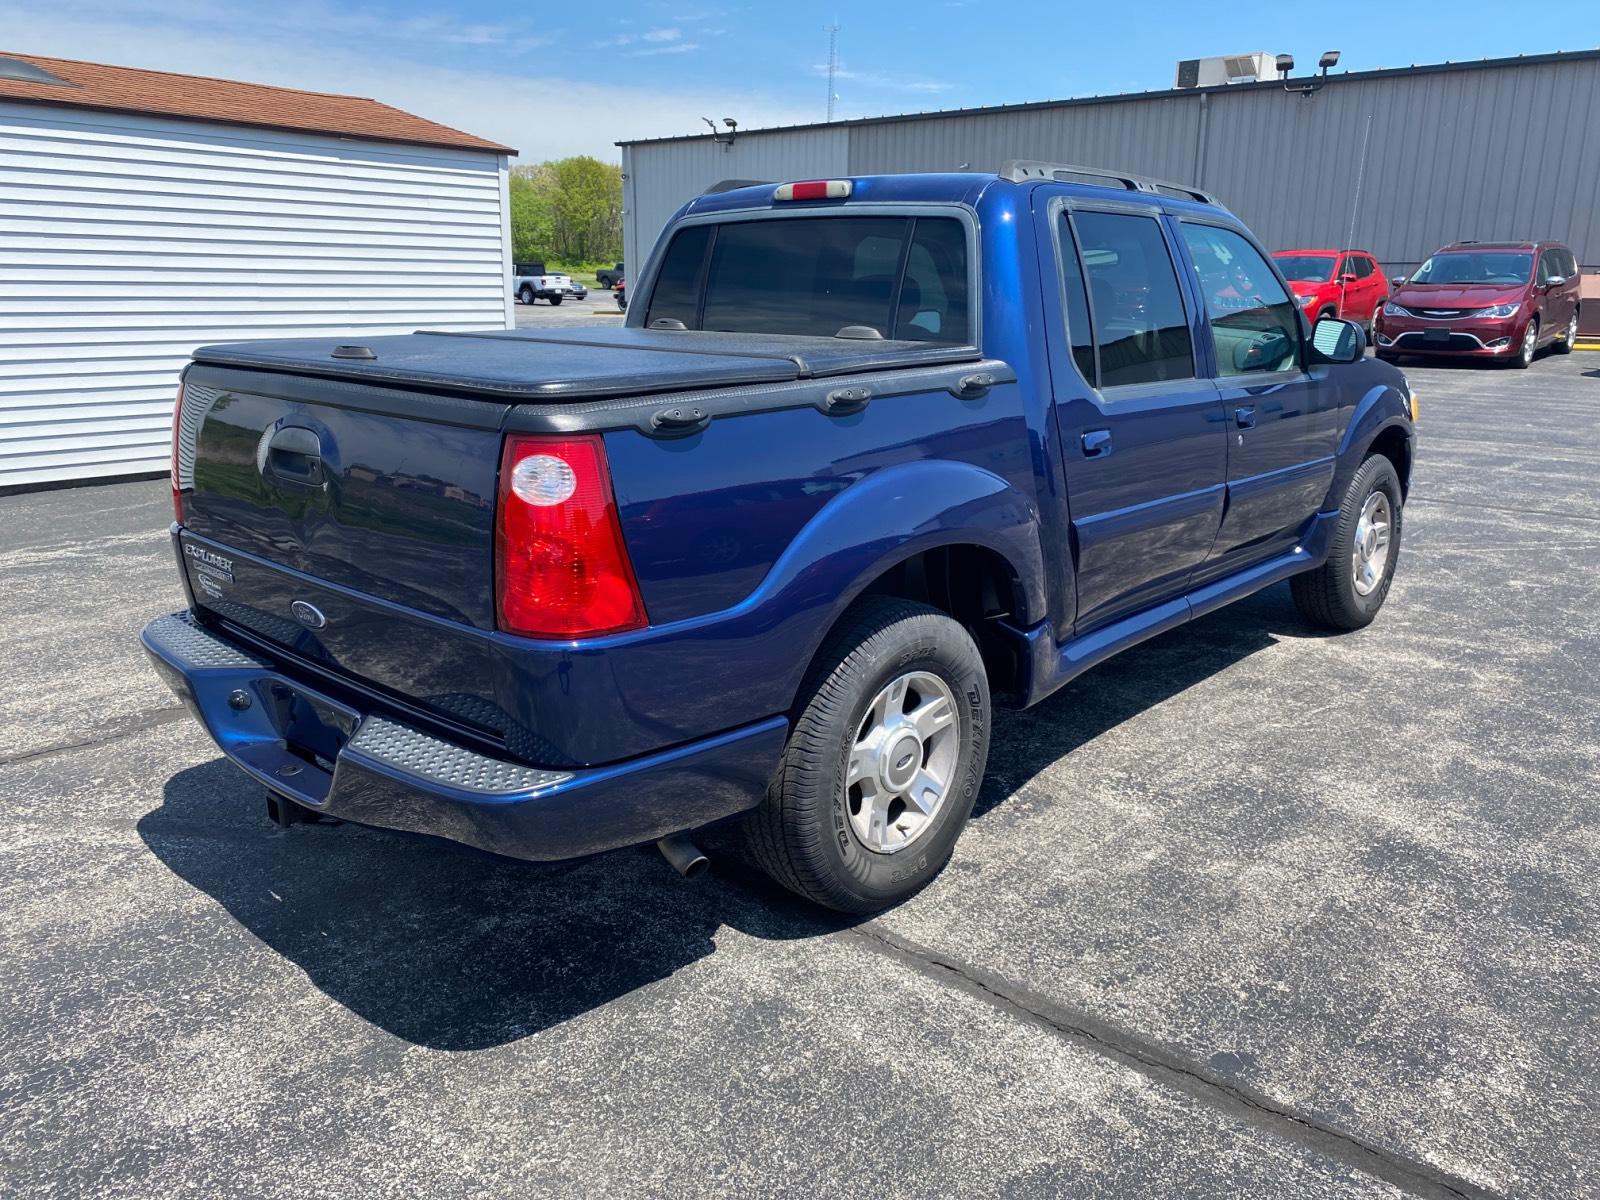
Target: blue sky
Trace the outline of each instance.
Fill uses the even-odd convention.
[[[1339,48],[1349,70],[1582,48],[1600,43],[1600,4],[1593,0],[1546,0],[1537,22],[1510,20],[1504,1],[1456,0],[1444,8],[1403,3],[1195,3],[1190,0],[1143,0],[1139,3],[947,0],[829,5],[679,0],[502,4],[383,0],[344,6],[324,0],[140,0],[32,0],[24,7],[0,1],[0,48],[370,96],[520,148],[524,162],[579,152],[615,159],[614,140],[701,131],[700,117],[735,116],[744,127],[817,121],[826,115],[827,24],[840,24],[837,116],[844,117],[1166,88],[1179,58],[1260,50],[1289,52],[1308,70],[1325,48]]]

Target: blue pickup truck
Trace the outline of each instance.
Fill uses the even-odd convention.
[[[143,631],[152,662],[226,753],[263,786],[278,821],[336,818],[434,835],[523,860],[557,860],[655,841],[685,874],[704,866],[693,831],[734,820],[757,861],[783,884],[825,906],[861,913],[893,904],[926,883],[947,862],[981,788],[993,705],[1030,706],[1113,653],[1284,579],[1307,620],[1339,630],[1366,626],[1382,606],[1395,569],[1415,444],[1416,398],[1395,368],[1366,357],[1362,330],[1338,319],[1307,324],[1273,262],[1236,218],[1199,189],[1081,167],[1014,161],[997,173],[859,178],[716,188],[679,210],[640,276],[625,328],[381,336],[361,346],[293,339],[204,347],[185,370],[174,427],[172,535],[189,606]]]

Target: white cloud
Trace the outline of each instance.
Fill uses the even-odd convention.
[[[594,82],[555,75],[538,58],[529,62],[526,72],[497,69],[472,70],[433,65],[421,50],[450,36],[483,37],[483,27],[457,25],[441,17],[424,30],[420,24],[390,34],[419,42],[410,48],[398,43],[361,51],[342,48],[316,24],[302,24],[303,9],[284,23],[234,31],[229,20],[217,21],[218,7],[198,0],[163,0],[157,16],[129,20],[116,0],[65,0],[52,9],[20,9],[0,0],[0,27],[28,30],[28,43],[17,51],[370,97],[424,117],[519,149],[523,163],[581,153],[616,161],[615,141],[699,133],[702,113],[733,113],[745,129],[818,120],[816,109],[697,82],[666,88],[630,84],[625,77]],[[648,48],[663,53],[685,53],[696,44],[673,39]],[[506,30],[506,42],[541,36],[533,29]]]
[[[642,40],[649,42],[672,42],[681,39],[682,35],[681,29],[675,28],[658,28],[649,30],[642,35]]]
[[[698,43],[689,42],[676,42],[670,44],[654,46],[631,51],[632,56],[637,57],[691,52],[699,49]]]
[[[952,85],[938,80],[851,69],[840,66],[835,73],[838,79],[857,83],[869,88],[889,91],[932,94],[949,90]],[[812,73],[825,78],[829,73],[827,64],[812,64]]]

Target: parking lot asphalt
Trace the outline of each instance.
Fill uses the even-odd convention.
[[[625,314],[617,307],[615,292],[594,287],[583,300],[566,299],[558,306],[541,300],[530,305],[514,304],[515,323],[517,328],[535,327],[554,328],[609,328],[621,325]]]
[[[1541,358],[1530,371],[1408,367],[1422,398],[1422,441],[1394,590],[1371,629],[1329,638],[1301,623],[1282,586],[1163,636],[1086,675],[1033,711],[998,714],[986,788],[948,871],[913,901],[867,922],[818,915],[720,852],[709,878],[683,885],[652,849],[539,868],[355,825],[272,827],[257,789],[219,755],[145,666],[135,635],[146,619],[179,608],[164,482],[0,497],[0,582],[11,634],[0,651],[0,1004],[0,1193],[21,1196],[755,1196],[1593,1196],[1600,1165],[1600,632],[1600,355]]]

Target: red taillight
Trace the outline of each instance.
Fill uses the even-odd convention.
[[[643,601],[626,551],[600,436],[544,437],[508,436],[501,461],[496,549],[498,625],[502,630],[531,637],[572,638],[638,629],[647,623]]]
[[[175,520],[181,524],[184,520],[180,463],[180,442],[183,395],[184,387],[180,380],[173,409],[171,455],[171,481],[173,505]]]

